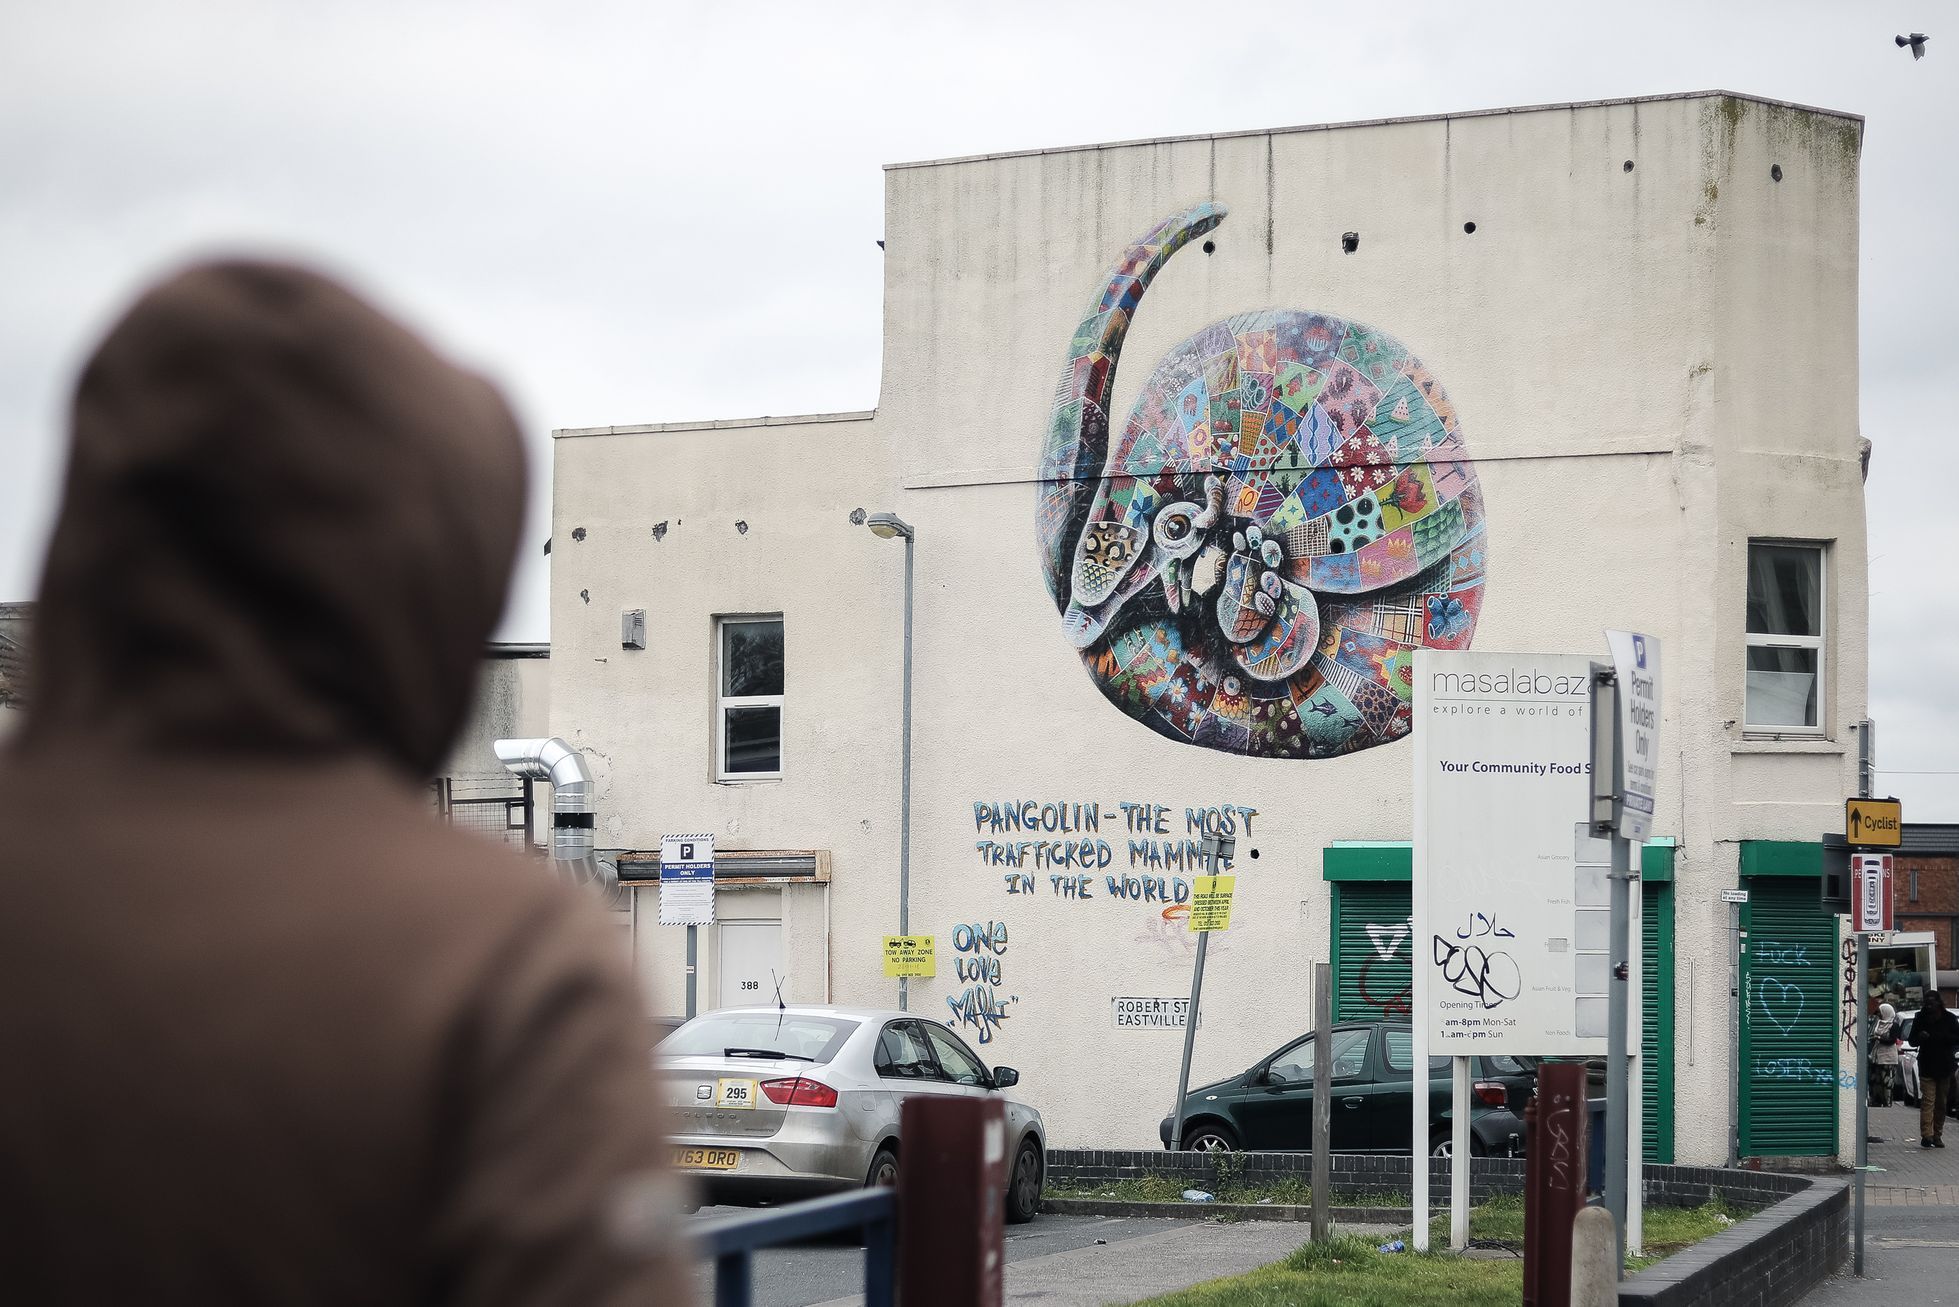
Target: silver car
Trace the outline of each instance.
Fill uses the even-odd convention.
[[[1018,1083],[1018,1072],[1006,1066],[990,1070],[952,1030],[935,1020],[899,1011],[821,1007],[720,1009],[691,1019],[655,1047],[655,1063],[672,1117],[675,1166],[697,1179],[708,1202],[757,1203],[896,1182],[901,1101],[915,1094],[1000,1098],[1004,1101],[1010,1162],[1006,1206],[1009,1221],[1028,1222],[1037,1211],[1044,1172],[1045,1128],[1037,1110],[1001,1092]]]

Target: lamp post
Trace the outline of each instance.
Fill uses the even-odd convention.
[[[851,522],[867,526],[872,533],[883,539],[902,538],[905,544],[905,577],[904,581],[901,766],[899,935],[909,935],[909,884],[912,658],[914,529],[892,512],[877,512],[867,516],[861,508],[851,512]],[[899,1010],[908,1010],[908,977],[900,976]]]

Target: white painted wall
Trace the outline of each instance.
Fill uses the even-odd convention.
[[[469,715],[437,775],[451,777],[459,781],[489,779],[500,782],[508,774],[495,756],[493,745],[497,739],[537,737],[548,732],[551,676],[548,658],[514,654],[506,647],[494,646],[481,665]]]
[[[850,508],[894,509],[918,528],[912,930],[938,936],[941,976],[913,986],[914,1008],[947,1015],[955,927],[1005,921],[1000,991],[1011,999],[983,1054],[1019,1067],[1058,1144],[1150,1145],[1172,1097],[1180,1034],[1115,1030],[1110,997],[1187,993],[1192,942],[1153,906],[1112,900],[1098,876],[1089,901],[1012,894],[975,853],[974,802],[1093,803],[1119,864],[1128,863],[1119,803],[1164,804],[1180,837],[1186,808],[1233,804],[1257,811],[1241,849],[1235,924],[1212,945],[1197,1075],[1230,1073],[1307,1027],[1311,964],[1328,957],[1329,901],[1320,855],[1333,840],[1409,838],[1411,746],[1404,742],[1320,763],[1239,760],[1158,737],[1105,702],[1068,643],[1039,575],[1032,478],[1068,339],[1126,245],[1170,213],[1207,198],[1231,207],[1213,255],[1183,250],[1150,288],[1124,349],[1114,411],[1118,422],[1166,348],[1228,313],[1272,307],[1336,312],[1395,334],[1428,363],[1457,405],[1487,499],[1490,582],[1474,647],[1603,654],[1603,626],[1642,628],[1666,641],[1665,738],[1673,754],[1656,829],[1679,836],[1679,952],[1699,960],[1695,1010],[1679,968],[1679,1160],[1719,1161],[1727,1146],[1726,914],[1716,890],[1735,883],[1737,840],[1817,838],[1854,782],[1852,723],[1865,706],[1865,547],[1856,422],[1856,122],[1722,97],[1699,97],[1162,142],[891,168],[887,175],[887,323],[882,401],[875,415],[563,432],[555,447],[551,729],[587,751],[600,777],[601,846],[651,848],[664,830],[713,829],[726,847],[828,848],[834,865],[828,972],[837,1002],[891,1002],[877,943],[896,928],[901,548],[848,523]],[[1740,730],[1745,542],[1752,534],[1831,540],[1829,739],[1799,743],[1745,740]],[[787,624],[786,775],[778,782],[713,781],[712,615],[779,611]],[[821,996],[820,914],[793,909],[790,998]],[[673,1012],[681,932],[643,932],[640,958],[657,1007]],[[648,609],[649,649],[619,649],[619,611]]]

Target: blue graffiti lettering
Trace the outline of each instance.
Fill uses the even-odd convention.
[[[959,952],[973,952],[984,950],[1001,956],[1007,951],[1009,936],[1007,924],[998,920],[988,922],[983,925],[960,923],[953,928],[952,936],[954,949]]]
[[[954,1019],[967,1025],[976,1032],[977,1041],[983,1045],[991,1042],[1000,1026],[1009,1018],[1006,1006],[993,986],[981,984],[971,985],[959,995],[947,997],[946,1002]]]

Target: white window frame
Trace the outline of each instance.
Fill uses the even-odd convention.
[[[1743,619],[1746,648],[1812,649],[1816,655],[1816,722],[1812,725],[1757,724],[1748,721],[1747,661],[1744,654],[1742,685],[1744,735],[1763,738],[1786,737],[1820,738],[1826,735],[1829,716],[1829,687],[1826,643],[1830,633],[1829,542],[1762,537],[1747,539],[1748,554],[1744,563]],[[1810,550],[1816,555],[1818,571],[1816,636],[1763,634],[1747,630],[1747,583],[1753,572],[1751,555],[1756,546]]]
[[[717,616],[714,623],[713,681],[715,692],[715,716],[713,773],[717,781],[733,783],[779,780],[783,777],[781,726],[784,719],[786,695],[734,696],[726,694],[725,662],[728,627],[773,622],[784,626],[785,691],[787,651],[786,625],[780,612]],[[728,710],[743,707],[774,707],[778,713],[778,768],[773,771],[732,771],[727,768],[727,732]]]

